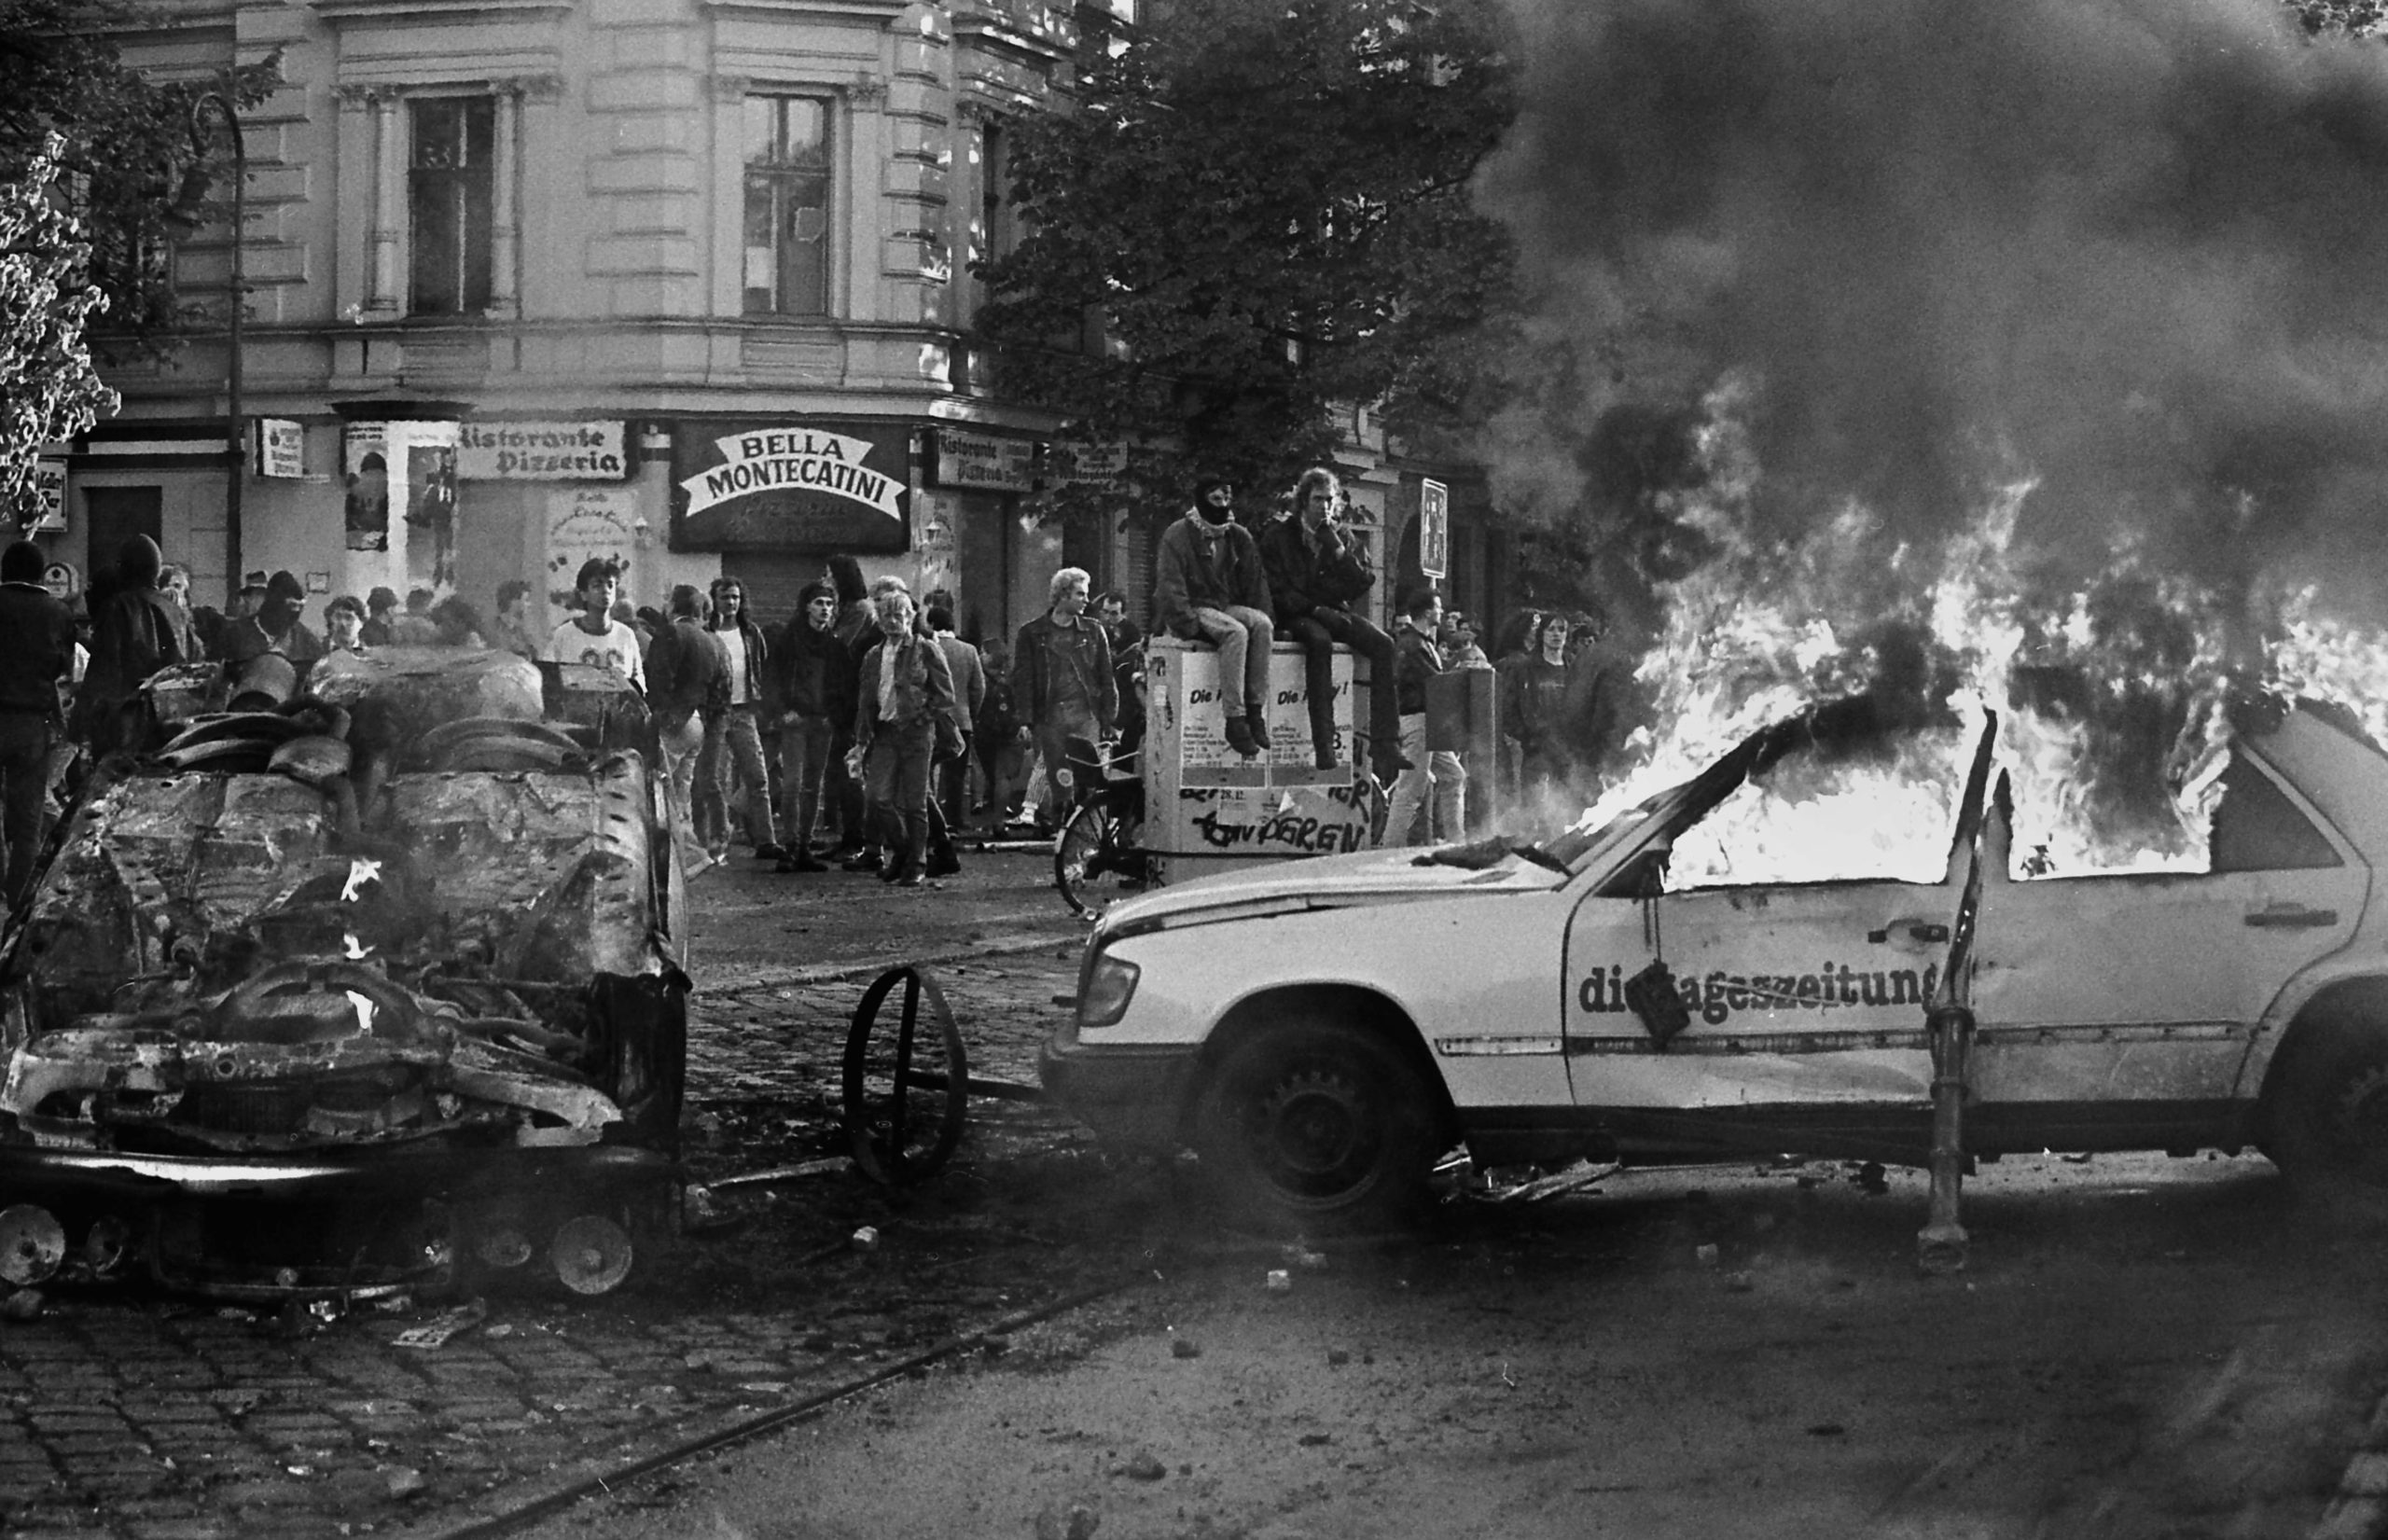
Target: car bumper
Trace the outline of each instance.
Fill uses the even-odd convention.
[[[1156,1153],[1173,1152],[1181,1146],[1184,1116],[1195,1076],[1196,1050],[1187,1047],[1140,1045],[1093,1046],[1078,1041],[1075,1026],[1068,1026],[1050,1036],[1040,1052],[1040,1079],[1047,1092],[1062,1108],[1092,1128],[1107,1144]]]

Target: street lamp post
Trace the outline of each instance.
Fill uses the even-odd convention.
[[[244,137],[235,104],[225,92],[208,90],[192,99],[193,139],[204,146],[205,118],[210,107],[219,113],[230,134],[234,163],[231,201],[230,298],[228,342],[229,354],[226,380],[229,446],[225,499],[227,583],[235,593],[242,580],[243,486],[248,466],[243,402],[243,316],[245,305],[244,228],[246,165]]]

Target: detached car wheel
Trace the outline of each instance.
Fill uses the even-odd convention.
[[[1429,1091],[1416,1070],[1390,1045],[1368,1031],[1339,1021],[1305,1021],[1252,1033],[1230,1047],[1206,1084],[1196,1107],[1195,1144],[1209,1182],[1229,1207],[1245,1217],[1280,1227],[1350,1231],[1398,1221],[1419,1204],[1436,1149]]]
[[[2388,1224],[2388,1031],[2367,1030],[2335,1034],[2308,1047],[2286,1070],[2266,1146],[2300,1199],[2324,1208],[2332,1218],[2375,1226]]]

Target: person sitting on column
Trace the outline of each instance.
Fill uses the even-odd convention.
[[[1431,795],[1432,812],[1428,823],[1428,843],[1464,839],[1466,773],[1457,753],[1427,750],[1427,680],[1450,667],[1436,641],[1442,617],[1440,594],[1424,587],[1407,596],[1399,631],[1393,695],[1397,699],[1399,731],[1406,764],[1392,790],[1382,843],[1389,846],[1409,845],[1412,825]]]
[[[864,782],[870,818],[882,828],[892,858],[885,862],[882,877],[905,888],[923,885],[929,834],[929,780],[932,762],[958,751],[951,671],[934,639],[916,632],[910,594],[895,588],[880,594],[874,604],[879,640],[864,659],[860,676],[851,767]]]
[[[1096,742],[1111,736],[1118,709],[1109,643],[1102,627],[1086,614],[1091,579],[1084,569],[1067,566],[1055,573],[1048,589],[1048,611],[1020,628],[1014,651],[1011,680],[1016,708],[1030,729],[1045,767],[1047,795],[1039,815],[1051,830],[1059,830],[1069,812],[1055,772],[1068,766],[1067,743],[1074,737]]]
[[[1381,782],[1388,782],[1411,763],[1399,744],[1400,728],[1395,699],[1395,641],[1354,608],[1374,584],[1377,576],[1362,545],[1339,524],[1346,502],[1340,479],[1329,469],[1314,466],[1302,474],[1293,493],[1294,516],[1271,523],[1256,536],[1279,632],[1302,645],[1306,654],[1308,706],[1316,769],[1338,769],[1336,713],[1333,687],[1333,647],[1340,642],[1368,661],[1370,692],[1369,770]]]
[[[1195,482],[1193,506],[1162,532],[1155,555],[1155,624],[1183,641],[1213,643],[1219,652],[1219,699],[1227,742],[1247,759],[1270,746],[1265,714],[1273,629],[1269,586],[1254,535],[1234,521],[1232,480],[1210,474]]]

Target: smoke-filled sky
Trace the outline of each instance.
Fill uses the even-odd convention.
[[[2388,46],[2306,37],[2272,0],[1515,0],[1526,68],[1521,120],[1481,180],[1481,201],[1517,231],[1549,324],[1588,361],[1581,395],[1557,403],[1562,445],[1623,400],[1687,400],[1732,370],[1759,382],[1749,423],[1773,533],[1789,534],[1854,493],[1902,535],[1928,540],[1971,517],[1992,484],[2037,474],[2021,534],[2076,571],[2095,571],[2121,529],[2142,533],[2154,558],[2231,586],[2261,562],[2379,576],[2388,552]],[[1494,472],[1512,489],[1551,485],[1553,467],[1516,460]]]

